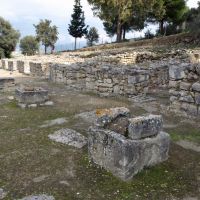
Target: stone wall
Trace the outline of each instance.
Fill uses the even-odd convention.
[[[81,88],[101,94],[102,96],[119,95],[129,96],[134,95],[143,94],[147,92],[150,87],[155,87],[164,86],[168,85],[168,66],[164,65],[160,63],[154,64],[153,67],[140,67],[136,65],[121,65],[123,64],[116,65],[105,62],[89,61],[90,62],[78,63],[71,65],[56,64],[52,64],[50,68],[50,80],[54,82],[61,83],[68,85],[77,85],[78,88]]]
[[[198,63],[178,63],[175,65],[170,66],[169,73],[170,77],[169,88],[170,88],[169,92],[171,97],[170,96],[171,107],[170,105],[171,110],[176,112],[179,113],[191,116],[200,117],[200,64]]]

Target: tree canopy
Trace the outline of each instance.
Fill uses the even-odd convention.
[[[76,51],[76,46],[77,38],[80,38],[87,34],[87,30],[88,26],[85,25],[85,20],[84,13],[82,9],[82,7],[80,3],[80,0],[75,0],[74,8],[73,10],[73,14],[71,16],[72,18],[70,23],[69,26],[68,30],[69,34],[75,38],[75,44],[74,48]]]
[[[33,36],[26,36],[20,40],[20,48],[22,52],[22,54],[30,56],[33,55],[35,55],[38,50],[39,52],[39,44],[35,37]]]
[[[45,55],[47,52],[47,48],[50,47],[51,47],[52,52],[55,47],[55,44],[58,39],[58,33],[57,28],[54,24],[54,26],[51,26],[51,21],[46,19],[44,20],[40,20],[39,24],[35,25],[34,26],[36,30],[36,37],[39,42],[42,42],[42,46],[43,44],[45,48]]]
[[[98,30],[94,27],[90,28],[90,29],[86,35],[87,42],[88,46],[93,46],[95,42],[98,42],[99,41],[99,37]]]
[[[8,57],[8,59],[11,55],[12,51],[16,50],[15,49],[20,36],[20,33],[13,28],[10,23],[1,17],[0,18],[0,58],[4,57]]]
[[[137,30],[139,24],[139,27],[143,26],[144,20],[147,15],[151,10],[155,2],[155,0],[134,0],[136,1],[130,0],[88,0],[89,4],[91,4],[93,7],[94,14],[97,16],[106,23],[106,27],[110,28],[108,25],[113,23],[113,21],[117,20],[116,24],[117,30],[116,29],[117,37],[117,42],[120,42],[122,38],[123,27],[126,27],[128,24],[128,27],[132,27],[132,29],[136,28]],[[139,23],[138,22],[139,19]]]

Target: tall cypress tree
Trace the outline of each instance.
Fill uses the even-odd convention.
[[[74,37],[75,39],[75,44],[74,48],[76,51],[76,48],[77,38],[81,38],[82,37],[86,34],[87,34],[87,30],[88,26],[85,25],[85,21],[84,12],[82,11],[82,7],[80,3],[80,0],[75,0],[75,6],[74,4],[73,14],[70,16],[72,17],[71,22],[69,25],[68,31],[70,35]]]

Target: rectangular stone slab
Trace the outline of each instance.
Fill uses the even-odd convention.
[[[155,137],[138,140],[132,140],[128,139],[121,135],[107,129],[99,129],[94,127],[90,127],[88,135],[88,143],[89,159],[96,164],[101,166],[110,172],[117,177],[125,181],[132,179],[134,175],[141,171],[145,167],[152,166],[164,161],[167,160],[170,142],[170,136],[166,133],[162,132]]]
[[[149,115],[147,116],[143,116],[130,119],[129,120],[130,123],[128,127],[128,137],[132,139],[136,140],[140,139],[157,135],[162,129],[163,125],[162,115]]]

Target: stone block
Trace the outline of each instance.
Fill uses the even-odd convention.
[[[188,115],[197,116],[198,112],[198,108],[197,105],[193,104],[186,103],[182,103],[181,106],[180,110],[185,111]]]
[[[188,96],[184,96],[180,97],[179,101],[183,102],[194,103],[195,102],[193,97],[190,95],[186,95]]]
[[[191,87],[191,83],[183,82],[181,82],[180,85],[180,89],[183,90],[189,91]]]
[[[192,85],[192,90],[198,92],[200,92],[200,82],[197,82]]]
[[[195,93],[195,103],[198,105],[200,105],[200,93]]]
[[[28,104],[38,104],[46,102],[48,99],[48,91],[42,88],[30,88],[22,87],[24,88],[20,88],[16,89],[15,94],[16,99],[19,103]]]
[[[103,167],[107,170],[111,172],[116,176],[121,179],[125,181],[131,180],[133,176],[139,172],[145,167],[152,166],[164,161],[167,160],[170,142],[169,134],[162,132],[155,137],[143,139],[144,140],[132,140],[128,139],[122,135],[116,133],[112,131],[108,130],[91,127],[88,134],[88,143],[89,157],[91,161]]]
[[[149,115],[147,116],[143,116],[130,119],[129,120],[130,123],[128,127],[128,137],[132,139],[136,140],[140,139],[157,135],[161,130],[163,126],[163,120],[161,115]]]
[[[170,66],[169,69],[169,75],[170,79],[175,80],[180,80],[186,78],[186,75],[184,71],[184,67],[176,66]]]
[[[147,74],[142,74],[140,75],[128,76],[128,84],[134,84],[143,82],[149,80],[149,75]]]

